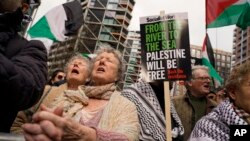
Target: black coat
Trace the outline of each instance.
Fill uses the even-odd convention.
[[[2,30],[0,33],[0,132],[8,132],[15,118],[18,111],[26,109],[34,105],[40,98],[43,92],[44,87],[47,81],[47,53],[45,48],[43,44],[39,41],[28,41],[16,33],[11,32],[7,33]]]

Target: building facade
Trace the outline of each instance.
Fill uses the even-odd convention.
[[[243,63],[250,60],[250,30],[249,26],[246,30],[242,30],[241,28],[236,27],[234,30],[233,49],[233,67],[238,66]]]
[[[126,57],[128,58],[128,62],[126,68],[124,84],[124,88],[125,87],[131,84],[135,83],[139,80],[140,76],[141,66],[141,46],[140,31],[129,31],[126,43],[127,44],[127,48],[125,50],[124,57]]]
[[[215,63],[215,69],[224,80],[226,80],[230,72],[232,65],[231,66],[232,58],[232,53],[225,51],[217,49],[213,49],[214,53]],[[191,45],[190,47],[191,55],[191,56],[196,58],[200,58],[202,57],[201,54],[202,54],[201,51],[202,47],[200,46]]]

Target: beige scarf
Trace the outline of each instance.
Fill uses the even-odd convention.
[[[115,91],[116,87],[114,83],[109,83],[111,84],[108,84],[100,86],[83,86],[85,85],[79,86],[78,90],[82,92],[83,94],[84,92],[86,96],[90,98],[101,99],[105,100],[109,100],[113,92]]]
[[[83,108],[83,107],[88,105],[89,98],[101,99],[105,100],[109,100],[111,96],[116,89],[116,87],[114,83],[109,83],[111,84],[108,84],[100,86],[85,86],[83,85],[78,87],[78,90],[65,90],[63,95],[62,95],[54,100],[50,107],[53,108],[59,107],[64,107],[64,115],[68,117],[73,117],[77,112]]]

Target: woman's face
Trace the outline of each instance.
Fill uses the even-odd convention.
[[[230,95],[232,99],[233,99],[236,106],[243,109],[244,110],[248,113],[250,114],[250,74],[248,74],[244,79],[239,87],[239,89],[234,91],[229,92]]]
[[[111,53],[103,52],[97,56],[95,61],[93,65],[92,76],[92,80],[94,81],[95,85],[102,85],[110,83],[113,83],[118,80],[118,72],[119,60],[115,57],[113,53]]]
[[[71,83],[72,81],[72,83],[85,84],[86,80],[88,77],[88,66],[86,61],[82,59],[76,59],[72,60],[69,64],[67,68],[67,72],[66,76],[67,82]]]

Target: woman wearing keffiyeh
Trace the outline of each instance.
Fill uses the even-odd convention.
[[[249,61],[234,69],[231,73],[227,81],[226,82],[225,87],[229,97],[229,99],[223,102],[209,114],[198,121],[189,139],[191,141],[228,141],[230,140],[230,130],[229,125],[250,125],[250,61]]]
[[[23,128],[25,132],[25,140],[36,140],[40,139],[45,140],[69,140],[71,141],[84,140],[88,141],[105,140],[134,141],[138,140],[139,134],[139,124],[138,117],[135,105],[127,99],[120,95],[120,92],[116,90],[116,85],[123,77],[123,65],[120,52],[110,47],[104,45],[94,54],[98,55],[93,59],[93,66],[91,76],[91,81],[89,86],[80,86],[77,91],[65,91],[64,96],[56,100],[54,104],[59,106],[62,105],[64,110],[57,108],[54,111],[45,107],[42,107],[42,111],[37,113],[33,116],[34,124],[25,124]]]

